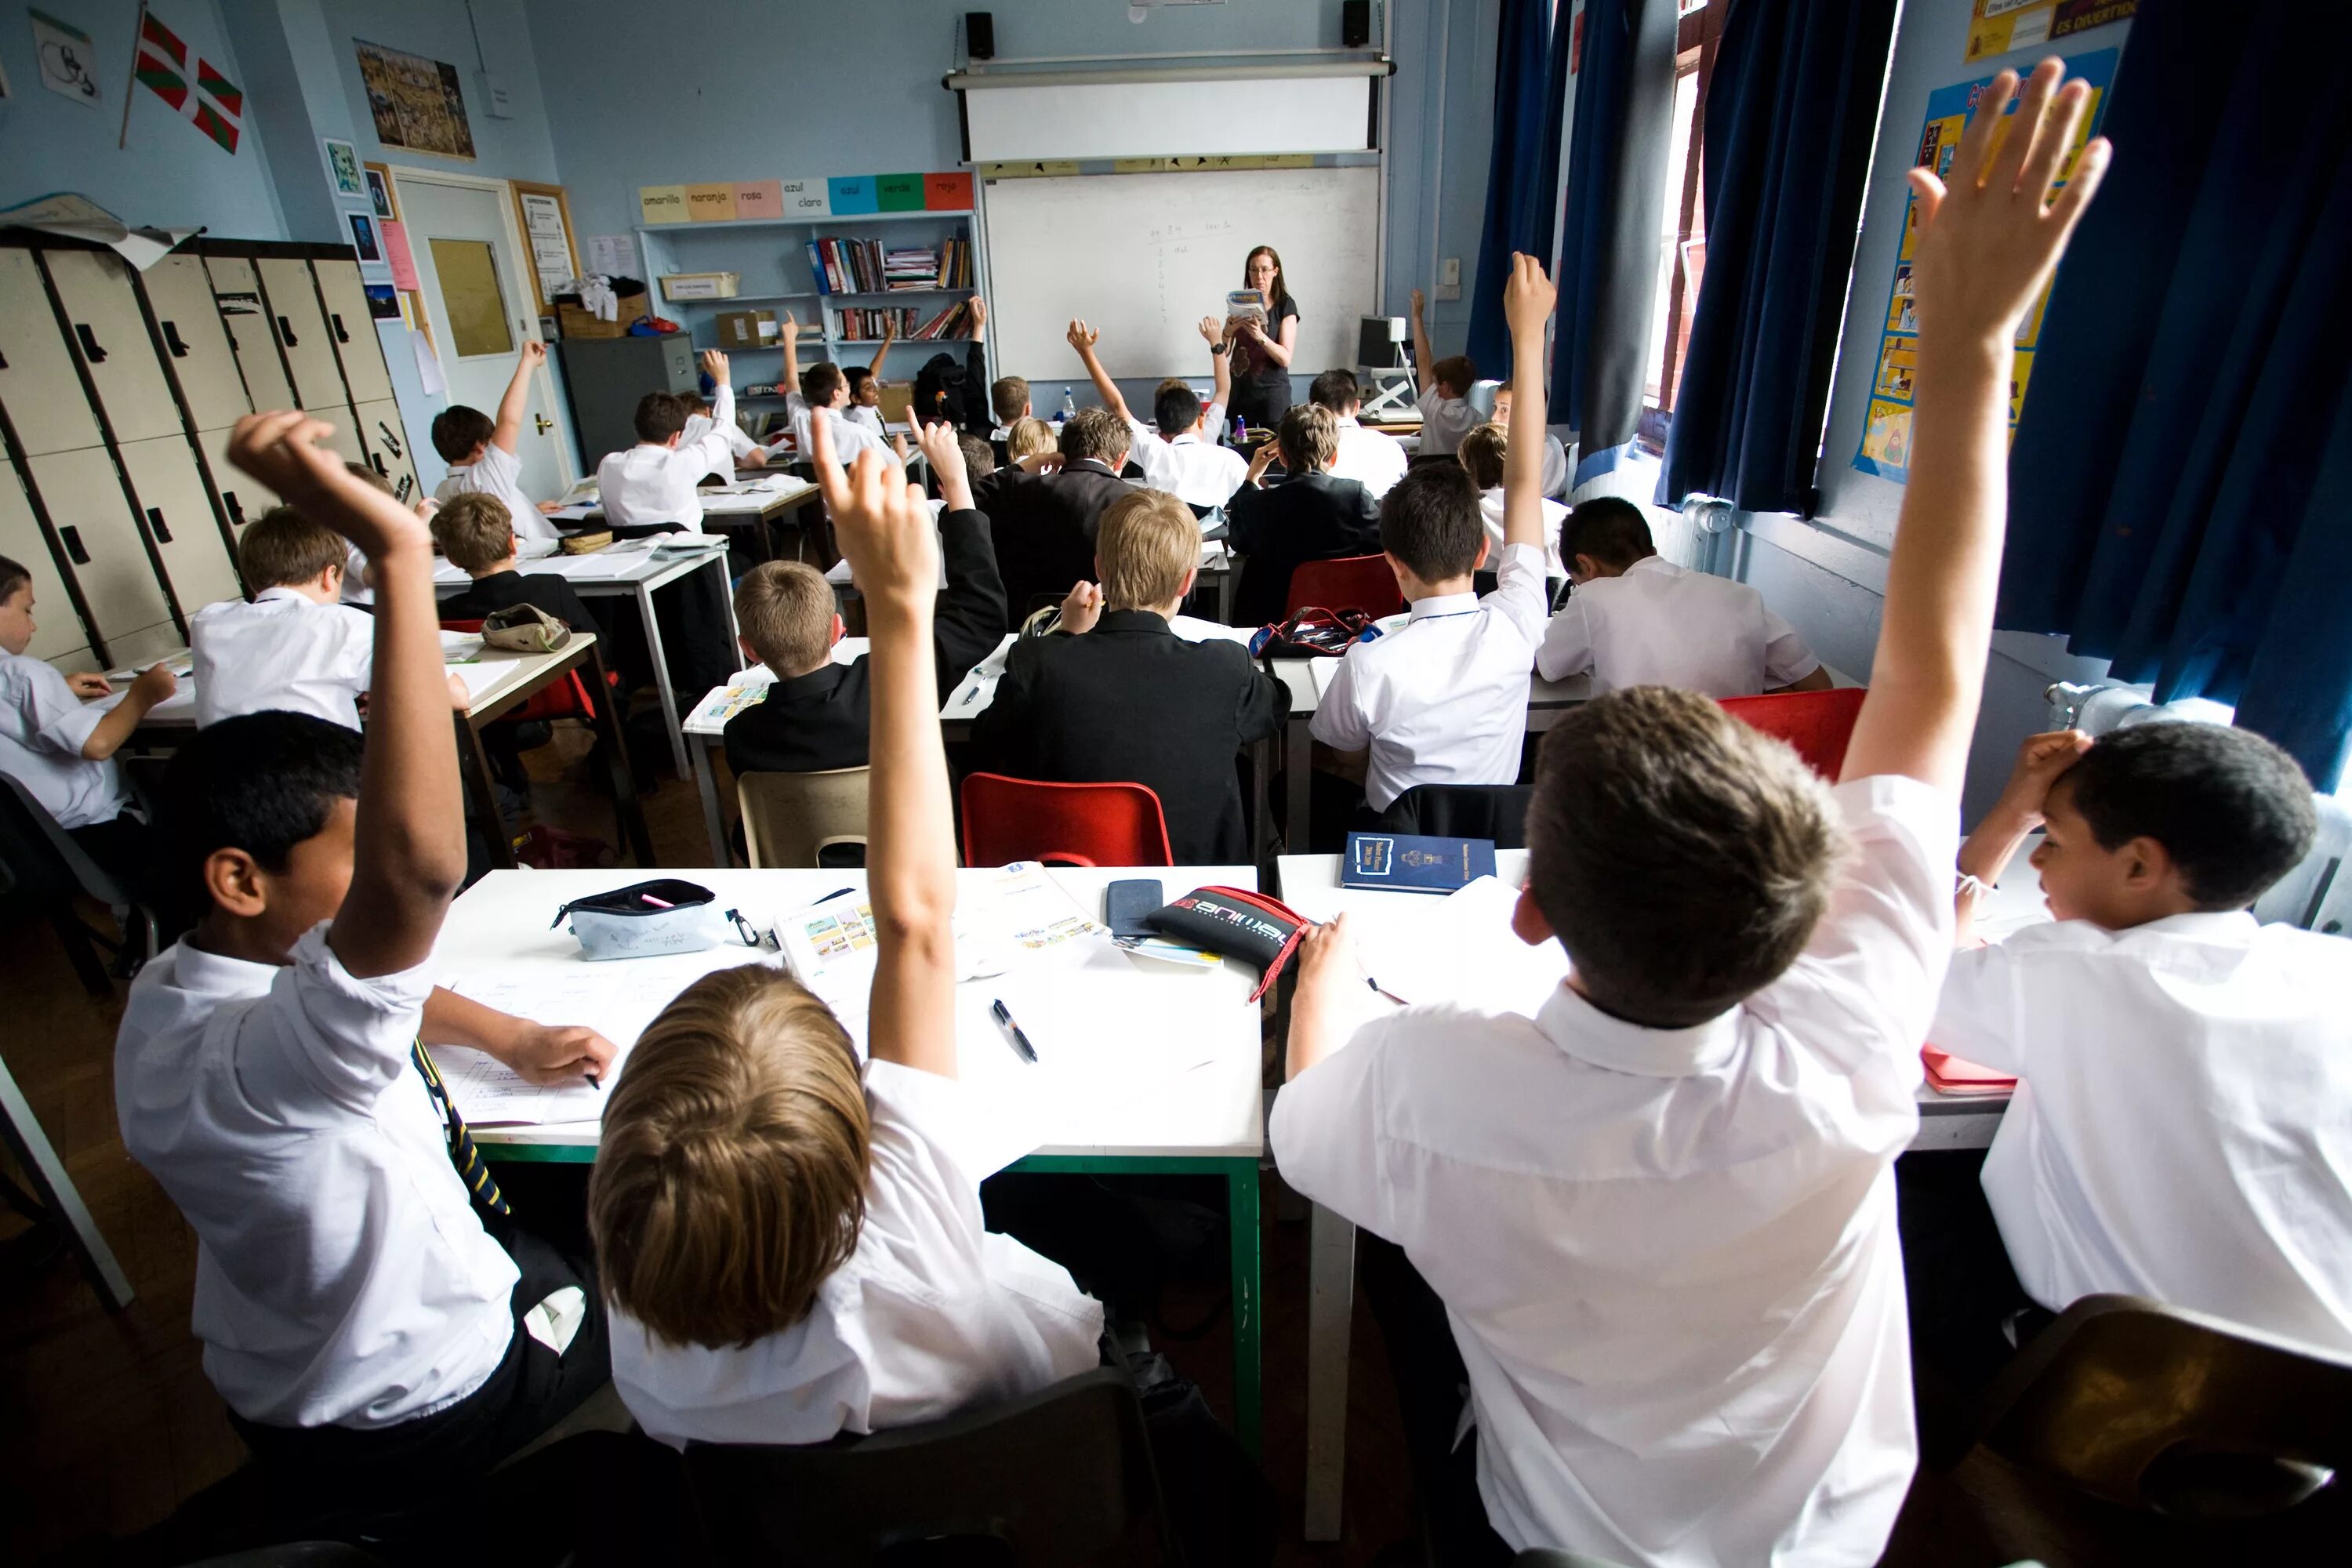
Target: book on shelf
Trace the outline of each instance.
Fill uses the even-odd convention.
[[[887,324],[895,324],[895,337],[900,341],[919,342],[970,336],[971,306],[969,300],[959,300],[936,312],[928,320],[921,319],[921,311],[913,308],[840,308],[837,342],[875,342],[882,339]]]
[[[972,288],[973,270],[970,241],[957,237],[932,246],[903,245],[887,247],[879,240],[819,235],[806,242],[807,259],[821,294],[923,291]]]

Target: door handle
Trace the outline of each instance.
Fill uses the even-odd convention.
[[[179,333],[174,321],[165,321],[161,323],[166,344],[174,358],[185,358],[190,351]]]
[[[534,419],[536,433],[544,436],[553,428],[552,422],[543,415],[534,414]]]
[[[288,347],[297,346],[298,340],[288,317],[281,313],[277,316],[282,342]]]
[[[347,343],[351,341],[340,314],[331,312],[331,320],[338,343]]]
[[[153,536],[158,543],[169,543],[174,542],[160,508],[148,508],[146,512]]]
[[[66,548],[69,558],[75,565],[87,565],[90,563],[90,557],[82,542],[77,526],[68,525],[59,528],[60,540]]]
[[[106,351],[98,343],[90,328],[87,323],[76,322],[75,330],[87,361],[93,364],[104,362],[108,356]]]

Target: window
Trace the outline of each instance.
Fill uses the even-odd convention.
[[[1644,404],[1661,416],[1670,415],[1705,264],[1706,238],[1703,191],[1703,111],[1706,94],[1729,0],[1682,0],[1678,23],[1676,76],[1664,195]]]

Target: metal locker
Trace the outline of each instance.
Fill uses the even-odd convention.
[[[0,246],[0,406],[5,406],[27,456],[99,447],[102,438],[47,297],[33,251]]]
[[[326,301],[331,335],[334,339],[352,401],[357,405],[391,398],[395,395],[374,321],[370,313],[357,261],[321,258],[312,263]]]
[[[33,457],[27,464],[94,623],[91,631],[105,641],[116,660],[127,658],[123,645],[144,646],[146,634],[158,625],[171,629],[172,611],[123,495],[111,458],[103,447]],[[168,651],[175,638],[167,637],[159,651]]]
[[[242,597],[243,591],[215,516],[194,453],[184,437],[121,445],[120,454],[184,617],[192,618],[199,608],[220,600]]]
[[[369,464],[398,489],[404,478],[410,482],[404,498],[412,503],[417,499],[415,471],[408,441],[395,400],[388,398],[357,407],[357,430],[367,449]]]
[[[198,445],[234,533],[241,534],[243,527],[256,521],[278,503],[279,497],[228,461],[227,451],[234,429],[223,428],[199,432]]]
[[[194,256],[167,256],[146,271],[142,278],[171,363],[197,430],[228,427],[253,410],[203,261]]]
[[[44,660],[62,658],[87,645],[87,634],[69,598],[26,491],[24,479],[12,465],[0,464],[0,552],[28,569],[34,591],[36,629],[26,654]]]
[[[269,321],[254,262],[248,258],[207,254],[205,263],[221,317],[256,411],[281,410],[298,406]]]
[[[367,451],[354,426],[352,412],[346,408],[321,411],[321,416],[331,421],[332,430],[325,443],[343,457],[346,461],[369,466]]]
[[[111,434],[118,444],[180,434],[184,428],[169,382],[155,353],[138,298],[134,275],[126,262],[110,251],[48,250],[43,256],[66,313],[69,338],[89,371]]]
[[[331,419],[336,409],[349,405],[332,339],[321,310],[308,261],[265,257],[257,263],[267,297],[267,304],[293,376],[295,394],[300,406]]]

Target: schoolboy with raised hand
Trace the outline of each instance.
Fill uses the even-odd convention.
[[[1365,1244],[1366,1292],[1385,1320],[1452,1329],[1390,1337],[1416,1468],[1446,1563],[1487,1563],[1538,1545],[1681,1568],[1769,1562],[1875,1563],[1905,1499],[1916,1455],[1892,1164],[1916,1133],[1919,1053],[1948,959],[1958,786],[1980,694],[2004,521],[2005,414],[2015,325],[2048,278],[2108,161],[2105,142],[2092,142],[2054,203],[2048,193],[2087,102],[2053,58],[2034,72],[2003,146],[1991,147],[2017,79],[1997,76],[1958,148],[1952,185],[1914,170],[1920,227],[1915,266],[1921,331],[1915,468],[1894,550],[1872,688],[1833,792],[1788,750],[1693,694],[1644,686],[1595,699],[1547,737],[1528,815],[1529,878],[1513,921],[1522,941],[1560,941],[1572,973],[1533,1018],[1454,1007],[1408,1008],[1352,1028],[1368,999],[1343,918],[1307,939],[1270,1139],[1287,1182],[1392,1243]],[[1510,434],[1510,463],[1540,463],[1539,423]],[[1468,1383],[1475,1437],[1454,1447],[1458,1379]]]

